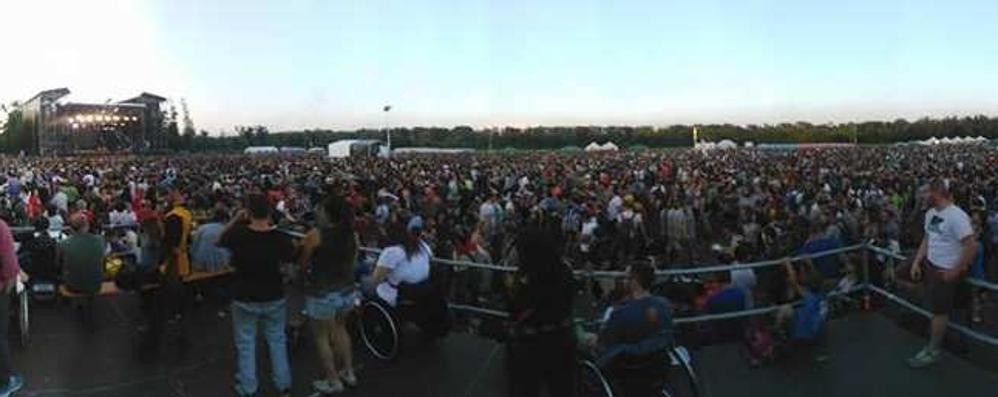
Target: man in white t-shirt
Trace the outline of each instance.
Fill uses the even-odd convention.
[[[911,276],[913,280],[919,280],[925,272],[926,286],[926,300],[930,310],[933,314],[930,327],[930,339],[928,345],[907,362],[912,368],[922,368],[933,364],[939,360],[941,346],[946,330],[948,317],[954,306],[958,290],[962,285],[970,263],[976,253],[976,243],[972,226],[968,215],[953,203],[948,184],[941,180],[934,180],[929,184],[927,200],[930,206],[925,215],[924,226],[925,233],[911,268]]]

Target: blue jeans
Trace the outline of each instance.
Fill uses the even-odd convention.
[[[285,299],[269,302],[244,302],[234,301],[231,306],[234,334],[234,339],[237,355],[236,391],[241,394],[252,395],[258,391],[258,382],[256,374],[256,337],[258,326],[262,322],[264,336],[268,345],[275,387],[280,391],[291,390],[291,376],[287,353],[286,333],[287,313]]]

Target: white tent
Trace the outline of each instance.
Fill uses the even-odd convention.
[[[612,142],[608,142],[602,145],[595,142],[591,142],[590,144],[586,146],[584,150],[587,152],[610,151],[618,151],[619,147]]]
[[[726,140],[722,140],[716,144],[716,148],[719,149],[735,149],[739,146],[736,143],[731,140],[725,139]]]

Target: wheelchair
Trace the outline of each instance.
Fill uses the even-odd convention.
[[[402,334],[405,324],[412,323],[422,330],[424,336],[431,340],[443,338],[449,332],[451,316],[443,291],[429,279],[420,283],[410,284],[403,284],[398,287],[398,299],[395,307],[375,296],[363,298],[359,305],[359,326],[361,337],[367,349],[377,358],[384,361],[392,361],[397,359],[402,343]]]
[[[695,362],[686,347],[678,346],[648,355],[638,356],[624,356],[613,359],[605,366],[601,366],[593,359],[583,359],[578,362],[579,379],[577,395],[581,397],[643,397],[647,396],[668,397],[705,397],[702,385],[697,374]]]

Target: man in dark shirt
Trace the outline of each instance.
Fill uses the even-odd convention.
[[[271,223],[271,208],[265,196],[256,194],[248,196],[245,209],[239,211],[222,233],[218,245],[228,249],[232,254],[230,264],[236,270],[233,286],[233,302],[231,307],[237,358],[236,393],[241,396],[252,396],[258,392],[258,384],[256,373],[256,337],[258,325],[262,324],[264,336],[268,344],[275,387],[284,395],[288,395],[291,387],[291,377],[286,348],[286,306],[280,269],[281,264],[293,260],[295,248],[289,236],[275,229]]]

